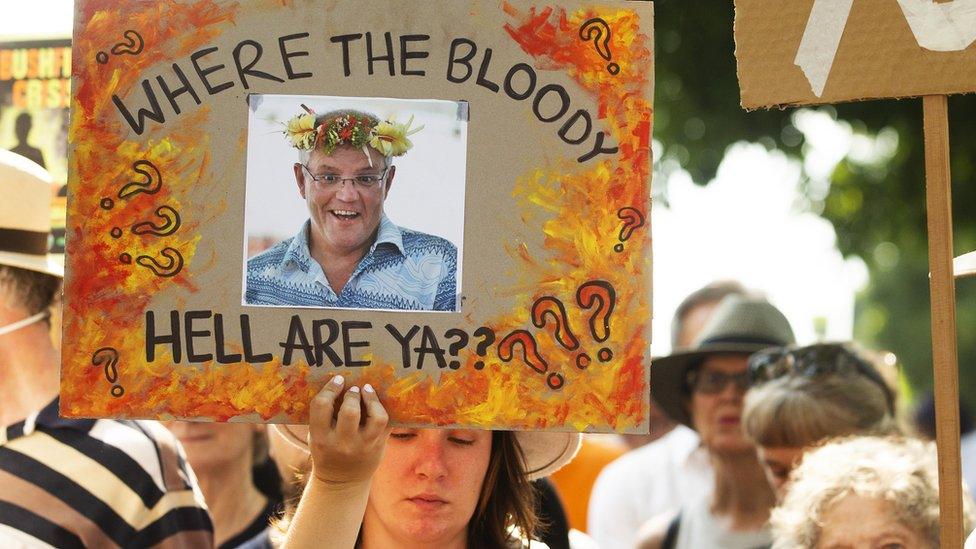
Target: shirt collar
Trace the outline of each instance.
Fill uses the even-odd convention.
[[[306,220],[287,248],[282,260],[282,267],[286,266],[291,262],[295,262],[304,271],[308,272],[311,259],[308,237],[311,224],[310,220]],[[370,254],[381,244],[392,244],[401,254],[405,256],[402,230],[387,217],[385,212],[381,217],[376,239],[370,248]]]
[[[376,240],[370,250],[373,251],[380,244],[388,243],[394,245],[402,255],[406,255],[404,251],[402,230],[389,219],[384,213],[381,218]]]
[[[297,263],[303,271],[308,271],[308,267],[311,257],[308,242],[308,232],[310,228],[310,219],[304,222],[298,233],[294,236],[285,253],[282,260],[281,267],[286,267],[291,263]]]
[[[26,435],[30,435],[40,427],[51,428],[71,428],[85,432],[89,431],[94,424],[96,420],[92,419],[73,419],[59,417],[59,398],[57,397],[43,408],[30,414],[23,420],[0,429],[0,445]]]

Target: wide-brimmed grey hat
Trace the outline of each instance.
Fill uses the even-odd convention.
[[[764,299],[739,295],[730,295],[721,302],[706,325],[690,348],[667,356],[653,359],[651,370],[651,395],[664,412],[674,420],[693,428],[692,421],[686,406],[689,390],[686,386],[686,378],[688,370],[707,356],[726,353],[743,353],[750,354],[768,347],[789,345],[795,343],[795,337],[789,322],[779,310]]]
[[[976,276],[976,251],[973,251],[955,258],[953,262],[955,278],[958,278]]]

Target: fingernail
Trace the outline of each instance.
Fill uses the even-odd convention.
[[[374,388],[368,383],[367,382],[364,386],[364,390],[369,393],[374,393]]]
[[[340,386],[344,383],[344,379],[342,375],[337,375],[332,379],[332,383],[336,384],[336,385]]]
[[[360,388],[359,387],[354,385],[348,389],[349,392],[358,393],[360,392]]]

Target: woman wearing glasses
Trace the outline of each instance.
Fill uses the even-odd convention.
[[[783,498],[790,473],[806,450],[831,438],[856,434],[898,434],[900,430],[895,419],[895,395],[876,368],[848,344],[818,344],[794,349],[780,348],[759,352],[749,358],[749,372],[752,385],[746,396],[743,420],[744,433],[757,445],[760,459],[779,500]]]
[[[651,520],[641,532],[639,546],[649,548],[684,548],[750,549],[767,546],[772,541],[767,528],[769,513],[775,502],[774,494],[766,481],[753,444],[744,436],[741,426],[743,399],[749,383],[747,361],[750,354],[765,348],[793,344],[794,336],[788,322],[781,312],[764,300],[731,295],[719,305],[708,324],[702,331],[692,349],[655,360],[652,367],[651,392],[660,407],[673,419],[696,430],[714,470],[714,483],[710,493],[693,500],[677,511]]]

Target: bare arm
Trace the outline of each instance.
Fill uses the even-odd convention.
[[[648,520],[640,529],[637,538],[637,549],[662,549],[668,528],[675,517],[675,513],[668,511]]]
[[[338,376],[326,384],[310,405],[309,435],[312,460],[312,472],[282,547],[291,549],[320,547],[328,539],[328,546],[340,549],[353,549],[360,530],[367,503],[372,476],[380,462],[388,435],[387,428],[388,416],[374,391],[367,385],[361,394],[358,387],[352,387],[342,396],[342,377]],[[361,423],[361,401],[366,410],[365,420]]]

